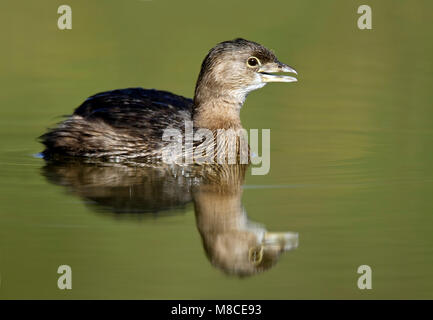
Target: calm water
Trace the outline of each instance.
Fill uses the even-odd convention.
[[[373,30],[358,30],[356,24],[358,3],[349,1],[225,1],[95,1],[71,4],[73,12],[73,30],[60,32],[56,26],[58,1],[2,3],[0,25],[2,37],[0,84],[0,298],[91,298],[188,299],[249,298],[253,299],[336,298],[433,298],[433,90],[432,4],[426,1],[382,1],[373,3]],[[242,111],[242,118],[245,128],[271,128],[271,170],[267,176],[252,176],[248,169],[242,189],[236,184],[222,197],[212,197],[212,188],[191,192],[188,179],[180,183],[155,173],[141,170],[67,164],[53,165],[33,156],[42,150],[36,138],[90,95],[104,90],[136,86],[165,89],[191,97],[203,55],[216,43],[240,36],[257,41],[275,50],[280,60],[294,67],[300,73],[296,84],[273,84],[250,95]],[[243,276],[226,274],[241,269],[243,261],[237,261],[234,253],[221,254],[210,236],[225,220],[235,226],[241,225],[258,234],[266,229],[286,239],[273,246],[274,254],[261,257],[274,265],[260,273],[243,271]],[[63,264],[71,265],[73,272],[73,290],[65,292],[57,289],[57,267]],[[357,267],[365,263],[373,268],[373,290],[362,291],[357,288]],[[244,241],[233,236],[226,239],[230,248]],[[209,215],[208,204],[222,211],[221,217]],[[261,252],[249,252],[254,261]],[[229,222],[236,218],[243,223]]]

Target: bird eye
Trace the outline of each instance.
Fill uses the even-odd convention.
[[[249,57],[247,61],[247,65],[250,67],[255,67],[260,64],[260,60],[259,62],[258,58],[254,57]]]

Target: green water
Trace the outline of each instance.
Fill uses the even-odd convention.
[[[57,28],[57,9],[64,1],[27,1],[0,3],[0,87],[0,299],[35,298],[232,299],[270,299],[341,298],[346,299],[433,298],[433,90],[432,3],[427,1],[368,1],[373,10],[373,30],[359,30],[356,26],[358,1],[189,1],[154,0],[150,1],[70,1],[73,13],[73,30],[61,31]],[[191,97],[202,58],[218,42],[239,36],[256,41],[274,50],[281,61],[294,67],[299,73],[299,83],[270,85],[249,95],[241,115],[245,128],[271,128],[271,170],[267,176],[246,176],[242,202],[250,219],[273,231],[299,233],[299,248],[283,253],[273,268],[249,277],[229,276],[211,264],[205,253],[192,204],[187,202],[183,208],[159,214],[115,214],[80,195],[74,187],[55,184],[44,173],[44,161],[32,156],[42,150],[36,138],[90,95],[105,90],[135,86],[164,89]],[[62,291],[57,288],[57,267],[63,264],[71,265],[73,272],[73,290]],[[359,290],[357,268],[365,263],[373,269],[373,290]]]

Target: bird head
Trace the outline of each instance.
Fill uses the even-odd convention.
[[[280,73],[289,73],[298,74],[295,70],[287,65],[279,61],[272,51],[257,43],[239,38],[237,39],[220,43],[210,50],[203,62],[196,88],[196,95],[204,91],[213,95],[224,96],[228,95],[244,99],[249,92],[260,88],[271,82],[295,82],[298,80],[292,76],[277,74]]]

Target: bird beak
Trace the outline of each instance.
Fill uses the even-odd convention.
[[[264,240],[263,242],[266,247],[276,249],[280,251],[289,251],[298,247],[299,243],[299,237],[298,233],[294,232],[266,232],[264,236]]]
[[[298,80],[295,78],[290,76],[273,74],[273,73],[284,72],[293,73],[297,75],[297,72],[292,68],[280,62],[271,62],[273,63],[268,63],[263,65],[259,68],[258,72],[261,76],[262,82],[266,83],[271,82],[295,82]]]

